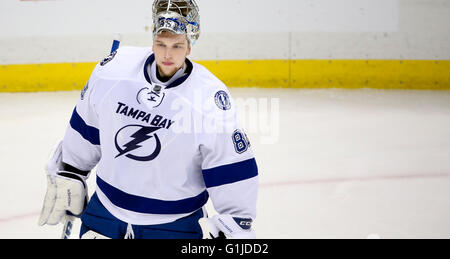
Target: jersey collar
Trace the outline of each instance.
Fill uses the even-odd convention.
[[[164,88],[166,89],[173,88],[178,86],[185,82],[192,72],[193,68],[193,65],[191,61],[187,58],[186,59],[186,64],[187,66],[185,72],[186,74],[182,76],[176,80],[166,87]],[[146,61],[143,69],[145,78],[148,83],[153,84],[151,80],[147,70],[147,66],[151,64],[155,61],[155,55],[151,54],[147,59]]]

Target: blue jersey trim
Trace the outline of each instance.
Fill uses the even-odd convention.
[[[206,190],[198,195],[197,196],[180,200],[168,201],[155,199],[133,195],[125,192],[109,184],[97,176],[97,185],[113,204],[123,209],[124,209],[140,213],[157,214],[177,214],[190,213],[199,209],[205,205],[208,200],[209,196]]]
[[[256,161],[254,158],[248,160],[232,164],[224,165],[219,167],[203,170],[203,177],[207,188],[215,187],[240,181],[244,180],[249,179],[258,175],[258,171]]]
[[[100,136],[99,131],[97,128],[87,125],[85,122],[77,112],[76,108],[75,108],[71,117],[70,122],[71,127],[76,131],[85,139],[94,145],[100,145]]]

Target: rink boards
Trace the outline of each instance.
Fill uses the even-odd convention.
[[[223,81],[227,86],[238,87],[293,88],[346,88],[407,89],[450,90],[450,60],[218,60],[216,61],[198,61]],[[0,92],[28,92],[78,90],[83,88],[96,64],[94,61],[86,63],[60,63],[38,64],[6,65],[0,65]]]

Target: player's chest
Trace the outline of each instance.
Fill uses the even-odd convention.
[[[193,86],[181,85],[175,88],[167,89],[151,85],[146,82],[132,81],[119,81],[116,86],[112,88],[101,103],[99,108],[100,114],[100,120],[104,122],[104,125],[110,125],[116,127],[124,127],[128,125],[138,125],[144,127],[154,127],[158,130],[163,129],[173,131],[176,133],[187,133],[192,130],[196,120],[201,119],[198,115],[202,109],[203,99],[202,94],[188,89]]]
[[[194,108],[189,101],[189,97],[176,89],[168,91],[156,91],[148,84],[131,84],[129,83],[123,86],[118,85],[112,90],[101,104],[99,117],[100,121],[101,132],[104,142],[110,143],[118,151],[114,154],[116,159],[131,159],[139,161],[151,161],[161,157],[166,152],[174,153],[179,149],[185,149],[184,146],[194,146],[195,142],[194,118],[193,114],[195,114]]]

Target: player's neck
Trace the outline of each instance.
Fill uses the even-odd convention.
[[[157,68],[157,75],[156,73],[158,80],[160,80],[162,82],[167,82],[171,79],[178,74],[181,75],[183,75],[185,70],[186,70],[186,63],[184,62],[181,68],[173,73],[172,75],[168,76],[169,75],[164,75],[160,69],[158,65]],[[177,73],[181,70],[183,71],[181,73]]]
[[[169,84],[185,74],[186,67],[187,67],[186,63],[184,63],[182,68],[181,68],[172,75],[171,76],[167,76],[162,73],[160,69],[154,61],[152,65],[151,63],[148,68],[149,75],[151,75],[152,81],[156,82],[157,83],[161,83],[164,85],[169,85]]]
[[[157,66],[156,72],[156,76],[158,80],[165,83],[169,81],[175,74],[176,72],[169,76],[167,75],[163,75],[161,72],[160,68],[158,67]]]

